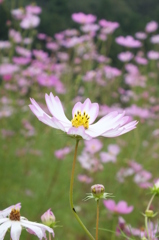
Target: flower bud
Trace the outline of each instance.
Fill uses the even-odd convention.
[[[154,212],[151,210],[146,210],[145,213],[146,216],[149,217],[154,217]]]
[[[100,184],[96,184],[92,186],[91,189],[92,193],[95,198],[101,198],[103,196],[105,189],[106,188],[102,185]]]
[[[159,180],[157,180],[157,181],[151,189],[152,194],[156,194],[154,195],[159,196]]]
[[[55,223],[55,217],[52,211],[51,212],[51,208],[47,210],[41,217],[41,219],[42,223],[50,227],[54,225]]]

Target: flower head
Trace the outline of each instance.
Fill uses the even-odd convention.
[[[130,131],[136,127],[137,121],[131,121],[130,123],[130,119],[128,116],[124,116],[125,112],[120,113],[120,114],[116,111],[110,113],[102,118],[94,124],[92,124],[98,116],[99,109],[99,105],[96,103],[91,103],[90,99],[87,98],[84,103],[77,102],[73,108],[72,113],[72,121],[68,120],[64,113],[63,107],[60,100],[57,96],[55,97],[51,92],[50,95],[46,94],[45,97],[46,103],[49,110],[52,115],[52,117],[45,113],[37,103],[34,99],[30,99],[32,104],[29,106],[32,112],[36,115],[39,120],[48,125],[56,129],[60,129],[70,135],[79,139],[84,138],[82,139],[89,140],[95,138],[99,136],[110,137],[116,137]]]
[[[90,199],[93,199],[94,197],[95,201],[96,201],[102,198],[103,199],[107,199],[107,198],[112,196],[112,194],[110,193],[106,193],[105,191],[105,187],[101,184],[96,184],[91,187],[91,192],[93,192],[88,194],[88,196],[83,200],[86,201]]]
[[[54,234],[53,229],[45,225],[34,222],[29,221],[24,217],[21,216],[20,213],[21,204],[19,202],[18,204],[10,206],[2,211],[0,211],[0,239],[3,240],[6,233],[8,229],[10,229],[11,239],[14,240],[19,240],[22,229],[23,228],[24,228],[30,233],[37,235],[37,236],[40,240],[43,238],[47,239],[46,238],[46,234],[45,231],[47,231],[53,235],[54,237]]]

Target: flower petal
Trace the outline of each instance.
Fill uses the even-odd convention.
[[[31,110],[37,117],[37,118],[41,116],[43,116],[43,114],[46,114],[49,118],[50,116],[49,115],[45,113],[35,100],[30,98],[30,100],[32,104],[29,105],[29,106]]]
[[[90,99],[88,97],[83,104],[81,102],[77,102],[73,108],[72,113],[72,117],[74,117],[74,114],[78,112],[76,111],[81,111],[82,115],[84,112],[85,111],[90,117],[89,124],[92,124],[95,120],[98,115],[99,109],[99,105],[96,103],[91,103]]]
[[[118,203],[116,207],[118,213],[127,214],[133,211],[133,206],[129,206],[128,208],[127,202],[123,201],[122,201],[118,202]]]
[[[52,233],[52,234],[54,238],[54,233],[53,229],[45,225],[38,223],[32,222],[27,220],[21,219],[20,221],[22,226],[23,226],[31,230],[32,231],[41,239],[44,237],[45,239],[45,231],[47,231],[51,233]]]
[[[82,126],[81,126],[77,128],[73,127],[70,128],[67,133],[68,135],[81,136],[83,139],[88,140],[92,139],[92,137],[87,134],[84,127]]]
[[[92,125],[90,125],[88,129],[86,131],[90,136],[95,137],[96,137],[103,134],[105,132],[111,129],[114,129],[115,128],[118,121],[124,116],[125,112],[118,114],[119,113],[115,111],[113,112],[112,112],[102,118],[96,123]]]
[[[111,211],[114,212],[116,207],[116,205],[114,201],[112,200],[104,200],[103,202],[106,208]]]
[[[127,124],[122,127],[116,127],[116,129],[114,129],[107,131],[103,134],[102,135],[102,136],[107,137],[116,137],[120,135],[124,134],[136,128],[136,126],[138,122],[139,121],[133,121]]]
[[[21,225],[19,221],[12,221],[11,230],[11,236],[12,240],[19,240],[22,229]]]
[[[50,96],[47,94],[45,94],[45,98],[47,106],[51,114],[62,123],[64,127],[70,127],[71,122],[69,121],[65,115],[62,104],[61,103],[60,99],[57,96],[53,97],[55,96],[51,93],[50,92]]]
[[[38,117],[39,120],[47,125],[52,127],[56,129],[61,129],[59,130],[65,131],[65,128],[64,127],[59,120],[58,120],[54,117],[50,118],[52,117],[49,117],[45,114],[43,114],[43,116]]]
[[[8,218],[8,221],[4,222],[1,226],[0,224],[0,239],[3,240],[5,235],[7,231],[11,226],[11,222]]]

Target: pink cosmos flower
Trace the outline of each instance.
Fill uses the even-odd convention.
[[[142,46],[142,43],[140,41],[136,40],[131,36],[125,36],[127,37],[120,36],[118,37],[117,37],[115,41],[116,41],[117,44],[127,47],[133,48],[137,48]]]
[[[83,182],[88,184],[92,182],[94,180],[86,175],[79,174],[78,177],[77,177],[80,182]]]
[[[127,62],[131,60],[133,57],[134,56],[131,52],[127,51],[128,52],[122,52],[119,54],[118,55],[118,59],[123,62]]]
[[[117,156],[118,155],[120,151],[120,147],[116,144],[110,144],[108,147],[108,152],[101,152],[100,154],[101,160],[103,163],[108,162],[116,162]]]
[[[117,205],[114,200],[104,200],[103,202],[106,208],[112,212],[120,214],[128,214],[132,212],[134,207],[132,206],[128,206],[126,202],[124,201],[119,201]]]
[[[69,135],[88,140],[95,138],[99,136],[110,137],[116,137],[130,131],[136,127],[137,121],[130,122],[130,118],[128,116],[124,116],[125,112],[120,113],[120,114],[116,111],[110,113],[102,118],[97,122],[93,124],[98,115],[99,109],[99,105],[96,103],[91,103],[90,99],[86,99],[84,103],[77,102],[73,108],[72,113],[72,119],[71,121],[66,117],[64,112],[63,107],[59,98],[50,93],[50,95],[46,94],[45,98],[47,106],[52,116],[50,116],[44,112],[34,99],[30,99],[32,104],[29,106],[32,112],[36,115],[39,120],[48,125],[54,128],[59,129],[65,132]]]
[[[158,60],[159,58],[159,52],[152,50],[147,53],[147,57],[152,60]]]
[[[77,13],[73,13],[72,16],[72,20],[78,23],[83,24],[87,24],[92,23],[96,21],[96,16],[95,16],[91,14],[85,14],[81,12]]]
[[[150,40],[151,42],[151,43],[155,44],[159,44],[159,34],[152,36]]]
[[[27,14],[29,15],[26,15],[23,19],[20,24],[21,28],[26,29],[34,28],[38,26],[40,23],[40,18],[37,16],[31,14]]]
[[[145,65],[149,64],[148,63],[148,60],[145,58],[138,56],[137,57],[136,55],[135,60],[138,64]]]
[[[65,156],[71,152],[71,148],[69,147],[65,147],[65,148],[57,150],[56,150],[54,154],[55,154],[56,158],[60,159],[64,159]]]
[[[96,139],[93,139],[89,141],[85,141],[85,151],[87,151],[92,154],[96,153],[96,152],[100,151],[103,146],[102,142],[100,140]]]
[[[158,27],[158,23],[156,21],[152,21],[148,23],[147,24],[145,28],[146,32],[150,33],[156,31]]]
[[[33,5],[27,5],[29,6],[25,6],[27,7],[25,8],[27,12],[27,13],[32,14],[40,14],[42,10],[39,6]]]
[[[147,34],[144,32],[137,32],[135,35],[136,38],[142,40],[143,40],[147,38]]]

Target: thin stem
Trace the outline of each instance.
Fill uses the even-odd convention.
[[[145,226],[148,239],[150,240],[150,238],[148,226],[148,218],[145,214]],[[154,194],[151,198],[146,209],[146,211],[148,211],[154,198],[156,194]]]
[[[75,209],[73,203],[73,187],[74,179],[75,165],[77,156],[77,152],[79,140],[76,140],[76,144],[75,149],[73,162],[72,167],[71,177],[70,186],[70,206],[73,213],[75,217],[81,226],[89,237],[90,239],[95,240],[94,238],[85,226],[77,214],[76,210]]]
[[[148,218],[149,217],[145,216],[145,226],[148,239],[149,240],[150,240],[149,232],[148,225]]]
[[[98,240],[98,231],[99,217],[99,198],[97,201],[97,210],[96,223],[96,240]]]
[[[51,240],[51,233],[49,233],[49,240]]]
[[[156,194],[154,194],[151,198],[146,209],[146,210],[150,210],[149,209],[154,198]]]

